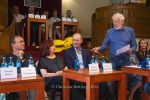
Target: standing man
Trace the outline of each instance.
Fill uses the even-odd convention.
[[[110,55],[109,62],[111,62],[113,66],[113,69],[118,70],[120,70],[122,65],[123,66],[129,65],[129,54],[131,54],[131,53],[136,51],[137,44],[136,43],[135,34],[133,29],[124,25],[124,21],[125,19],[123,14],[117,13],[113,15],[112,18],[113,23],[114,27],[108,30],[104,40],[101,46],[100,47],[96,47],[91,50],[94,51],[96,53],[104,51],[108,46],[110,50]],[[128,51],[119,55],[116,55],[117,50],[127,45],[130,45],[130,48],[127,50]]]
[[[77,59],[78,59],[79,63],[79,66],[83,68],[88,68],[88,64],[90,63],[91,58],[87,50],[81,47],[81,45],[83,41],[82,37],[80,33],[75,33],[73,36],[73,47],[72,47],[65,51],[64,56],[64,61],[66,65],[69,69],[75,69],[74,66],[74,60]],[[85,88],[74,88],[76,86],[85,87],[85,84],[77,81],[71,81],[71,84],[73,88],[72,87],[71,90],[71,100],[77,100],[78,97],[78,100],[85,100]]]
[[[133,29],[124,25],[124,21],[125,19],[123,14],[117,13],[113,15],[112,18],[113,23],[114,27],[109,29],[101,46],[100,47],[96,47],[91,50],[91,51],[95,51],[93,52],[98,53],[103,51],[108,47],[109,47],[110,53],[110,55],[109,62],[112,63],[112,66],[114,70],[121,70],[121,67],[124,66],[130,65],[129,56],[131,53],[136,51],[137,44],[136,43],[135,34]],[[108,84],[109,94],[108,98],[112,100],[116,99],[115,98],[114,87],[112,86],[112,82],[109,82]],[[130,45],[129,50],[128,48],[127,52],[123,53],[118,55],[116,54],[117,50],[125,46],[128,46],[126,45]]]

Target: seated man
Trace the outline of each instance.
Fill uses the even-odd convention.
[[[67,26],[66,25],[64,32],[65,36],[72,36],[75,32],[75,27],[71,25]],[[69,21],[73,22],[73,18],[74,18],[72,15],[71,10],[67,10],[66,13],[66,20]]]
[[[70,48],[64,52],[64,61],[66,65],[69,69],[75,69],[74,67],[74,63],[75,59],[78,59],[79,63],[79,67],[86,68],[88,68],[88,64],[90,63],[91,58],[87,50],[81,47],[81,44],[83,41],[82,37],[80,33],[75,33],[73,36],[73,47]],[[71,95],[71,100],[76,100],[76,97],[78,97],[78,100],[84,100],[85,98],[85,88],[72,88]],[[76,81],[72,81],[71,83],[73,86],[74,87],[75,85],[83,87],[82,86],[84,87],[84,84],[80,82]]]
[[[57,17],[58,13],[56,9],[53,10],[53,15],[49,20],[49,37],[52,38],[52,37],[53,23],[56,22],[61,21],[61,20],[58,16]],[[60,39],[61,38],[60,27],[61,26],[56,26],[56,37],[58,37]]]
[[[31,55],[28,54],[24,52],[25,47],[25,43],[23,38],[22,37],[18,35],[19,36],[15,36],[12,40],[11,47],[12,45],[12,53],[11,53],[7,55],[6,56],[6,61],[9,62],[9,57],[13,57],[14,65],[16,61],[18,56],[20,56],[21,62],[22,62],[21,66],[23,67],[27,67],[28,65],[28,61]]]
[[[46,33],[45,28],[45,24],[41,24],[40,27],[41,25],[41,34],[42,32],[41,36],[41,40],[44,41],[45,39],[45,34],[46,36],[45,31]],[[46,19],[48,19],[49,13],[49,11],[45,10],[44,10],[42,15],[45,15],[46,17]],[[50,38],[50,37],[49,36],[49,38]]]
[[[29,59],[31,55],[28,54],[24,52],[25,47],[25,43],[23,38],[20,36],[14,36],[14,39],[13,37],[11,45],[12,47],[12,53],[9,54],[4,57],[6,57],[6,61],[9,62],[9,57],[12,57],[13,58],[14,66],[16,66],[15,63],[18,57],[19,56],[20,56],[21,62],[21,67],[27,67],[28,65]],[[11,98],[13,100],[19,100],[17,99],[18,97],[18,93],[10,93],[10,95],[8,95],[8,98]],[[30,92],[29,90],[29,96],[30,100],[35,100],[35,92],[31,90]]]
[[[23,15],[19,13],[19,7],[17,6],[13,6],[13,10],[14,16],[16,21],[15,32],[16,35],[20,35],[21,33],[22,23],[21,22],[23,18],[24,20],[24,16]]]

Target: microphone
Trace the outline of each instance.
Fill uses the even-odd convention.
[[[144,90],[149,96],[150,94],[150,82],[147,82],[144,86]]]

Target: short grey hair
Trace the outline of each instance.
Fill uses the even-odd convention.
[[[116,13],[112,16],[112,20],[116,19],[120,19],[120,20],[124,21],[125,19],[124,15],[120,13]]]

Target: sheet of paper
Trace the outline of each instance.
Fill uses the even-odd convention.
[[[130,47],[130,44],[127,45],[121,48],[116,51],[116,55],[119,55],[128,51]]]

